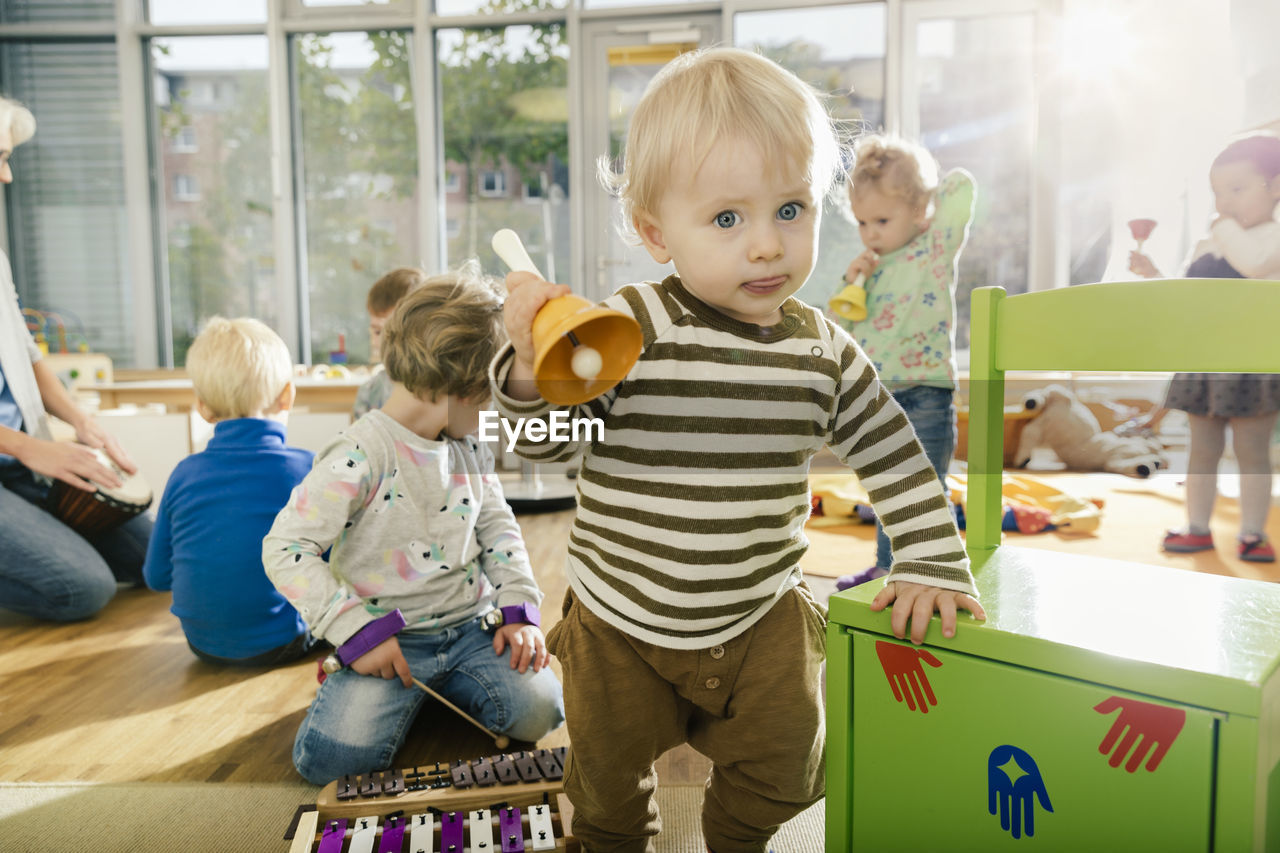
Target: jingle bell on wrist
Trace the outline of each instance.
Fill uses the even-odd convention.
[[[536,627],[540,627],[540,613],[537,607],[527,602],[523,602],[518,605],[512,605],[490,610],[481,617],[484,630],[492,631],[504,625],[514,623],[526,623]]]
[[[354,661],[397,633],[405,627],[406,621],[400,610],[396,609],[365,625],[331,654],[324,659],[322,666],[324,672],[332,674],[349,665]]]

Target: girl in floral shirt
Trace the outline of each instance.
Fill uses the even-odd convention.
[[[851,262],[844,277],[849,283],[865,276],[866,317],[857,321],[836,319],[856,339],[874,365],[883,383],[903,408],[945,488],[945,479],[956,441],[956,412],[954,404],[957,371],[954,348],[956,270],[973,214],[976,190],[973,177],[962,169],[951,170],[939,182],[937,162],[924,147],[895,138],[873,135],[860,138],[849,184],[849,200],[865,251]],[[891,543],[878,523],[876,568],[859,579],[884,574],[892,564]]]

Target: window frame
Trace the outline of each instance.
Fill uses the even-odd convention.
[[[508,196],[506,170],[501,167],[490,169],[481,169],[476,177],[477,183],[477,195],[482,198],[504,198]],[[489,177],[495,178],[494,186],[491,190],[487,185]]]
[[[581,164],[584,83],[581,70],[581,28],[584,21],[616,19],[621,22],[677,11],[675,6],[645,5],[587,9],[577,0],[563,8],[500,14],[436,14],[430,0],[397,0],[377,6],[352,4],[308,8],[299,0],[267,0],[266,22],[194,25],[157,25],[147,22],[140,1],[118,0],[113,21],[0,24],[0,46],[4,41],[110,39],[117,43],[123,126],[128,287],[137,331],[133,362],[140,367],[172,366],[167,299],[157,225],[163,188],[157,186],[152,165],[160,156],[150,117],[152,104],[146,41],[159,36],[266,35],[268,42],[273,239],[282,335],[298,360],[306,364],[309,333],[300,252],[293,92],[290,83],[289,37],[298,32],[405,28],[411,32],[419,166],[418,182],[421,264],[434,269],[445,245],[444,211],[436,200],[451,189],[438,156],[440,140],[435,71],[437,30],[553,22],[564,24],[571,57],[568,83],[571,180],[580,186],[593,179],[590,165]],[[932,14],[960,16],[1028,9],[1037,15],[1037,64],[1044,69],[1064,0],[883,0],[887,9],[887,42],[885,74],[885,124],[888,131],[907,133],[904,75],[910,71],[906,40],[910,21]],[[1066,285],[1069,248],[1056,238],[1060,226],[1058,156],[1061,142],[1050,110],[1040,109],[1034,151],[1036,166],[1029,289]],[[677,7],[680,15],[710,12],[722,15],[722,32],[732,33],[735,13],[793,9],[785,0],[704,0]],[[584,224],[583,191],[569,197],[572,227],[571,270],[585,269],[588,264],[580,232]],[[1052,74],[1041,74],[1037,81],[1037,102],[1053,103]],[[880,0],[801,0],[806,9]],[[7,228],[0,241],[8,245]]]

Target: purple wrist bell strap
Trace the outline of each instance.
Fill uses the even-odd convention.
[[[537,607],[527,602],[522,602],[521,604],[505,606],[488,611],[482,618],[485,630],[493,630],[504,625],[514,623],[526,623],[540,628],[540,613]]]
[[[400,610],[396,609],[368,623],[326,658],[322,666],[325,672],[332,673],[351,664],[351,663],[403,629],[407,623]]]

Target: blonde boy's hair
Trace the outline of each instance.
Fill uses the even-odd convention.
[[[682,163],[694,173],[713,148],[737,137],[756,146],[768,164],[788,164],[815,189],[819,200],[830,190],[839,166],[840,148],[836,127],[815,89],[772,61],[740,48],[718,47],[685,53],[665,65],[650,83],[632,115],[627,137],[623,173],[615,176],[606,157],[597,164],[600,181],[620,198],[625,222],[634,223],[637,212],[654,213]]]
[[[392,270],[381,277],[372,285],[368,293],[366,306],[369,315],[380,316],[392,310],[405,295],[423,283],[427,278],[427,274],[421,269],[410,267],[401,267]]]
[[[196,395],[218,419],[239,418],[261,415],[271,409],[292,377],[293,365],[289,350],[279,335],[260,321],[250,318],[229,319],[213,316],[193,342],[187,354],[186,368]]]
[[[388,376],[419,398],[433,400],[441,394],[470,399],[489,390],[488,367],[506,338],[502,315],[502,287],[496,279],[483,275],[477,260],[468,260],[456,270],[428,278],[401,300],[384,328],[381,347],[383,364]]]
[[[34,134],[36,129],[36,121],[30,110],[19,102],[8,97],[0,96],[0,127],[7,127],[10,133],[13,147],[28,141]]]
[[[913,208],[930,214],[939,179],[937,162],[930,152],[922,146],[900,138],[880,135],[868,135],[859,139],[855,148],[855,161],[849,180],[850,199],[855,198],[863,190],[874,189],[888,196],[900,198]]]

